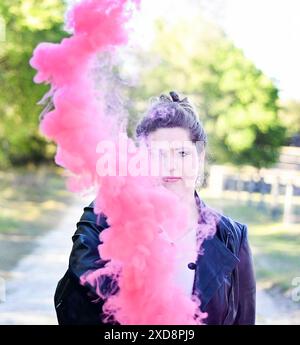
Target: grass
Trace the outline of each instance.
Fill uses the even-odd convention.
[[[6,271],[12,268],[17,261],[23,256],[29,253],[32,248],[33,239],[44,234],[56,225],[58,219],[60,219],[69,203],[72,198],[72,194],[66,190],[65,180],[62,174],[62,169],[54,166],[42,166],[38,168],[21,168],[10,171],[0,171],[0,188],[1,192],[0,197],[0,271]]]
[[[0,200],[0,206],[1,210],[0,217],[0,234],[23,235],[39,235],[50,226],[54,225],[57,220],[57,215],[63,211],[71,197],[71,193],[66,190],[64,179],[61,172],[58,168],[43,166],[36,170],[20,169],[14,171],[0,173],[0,187],[1,191]]]
[[[273,216],[269,204],[262,205],[257,201],[250,204],[245,200],[236,201],[234,193],[224,193],[223,198],[215,198],[210,195],[208,190],[204,190],[199,192],[205,202],[233,219],[248,225],[249,237],[250,244],[253,252],[256,275],[258,283],[262,284],[265,288],[274,289],[278,289],[284,293],[293,288],[292,283],[292,278],[300,276],[300,223],[289,224],[282,223],[282,213],[283,215],[282,205],[276,217]],[[294,210],[298,213],[298,208]]]

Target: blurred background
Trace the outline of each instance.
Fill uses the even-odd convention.
[[[204,183],[199,194],[208,204],[239,221],[247,224],[254,257],[258,285],[257,324],[300,324],[300,95],[298,83],[300,76],[300,21],[296,17],[300,12],[300,2],[296,0],[157,0],[144,0],[140,14],[135,23],[136,31],[132,45],[124,54],[123,61],[115,71],[116,78],[131,80],[123,90],[126,96],[126,109],[129,113],[128,134],[133,137],[136,124],[148,106],[149,98],[174,89],[191,99],[197,109],[208,135],[207,158]],[[43,108],[37,104],[49,87],[33,84],[34,71],[28,64],[35,46],[41,41],[58,42],[69,35],[64,29],[64,12],[71,2],[60,0],[1,0],[0,7],[0,267],[0,324],[27,324],[56,323],[53,301],[54,289],[67,268],[67,261],[71,246],[71,237],[85,205],[94,199],[92,195],[78,196],[66,191],[64,170],[54,164],[55,145],[39,134],[39,115]]]

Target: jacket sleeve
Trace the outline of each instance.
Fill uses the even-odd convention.
[[[118,287],[115,281],[108,276],[102,276],[91,284],[86,283],[82,285],[80,279],[84,273],[103,268],[108,261],[102,260],[99,254],[98,246],[102,243],[99,238],[100,232],[107,228],[106,217],[101,213],[99,218],[93,211],[93,201],[89,206],[85,207],[82,216],[77,224],[77,228],[72,238],[73,245],[69,259],[69,266],[67,271],[63,278],[59,281],[54,296],[55,308],[59,324],[102,324],[102,308],[105,300],[100,298],[97,292],[98,288],[102,293],[117,291]],[[118,324],[115,320],[110,319],[108,324]]]
[[[84,208],[84,212],[77,224],[77,229],[72,238],[73,242],[73,245],[69,260],[69,272],[76,279],[79,284],[81,284],[80,278],[85,274],[103,268],[109,260],[103,260],[100,256],[98,247],[102,244],[99,238],[100,232],[109,227],[106,221],[106,216],[102,213],[98,216],[94,213],[93,202],[89,206]],[[117,287],[114,283],[116,283],[108,276],[104,275],[93,282],[93,286],[86,282],[85,285],[89,290],[88,296],[92,299],[97,300],[99,296],[96,291],[101,291],[104,295],[111,291],[111,292],[115,292]]]
[[[251,250],[248,239],[248,230],[246,225],[244,225],[243,234],[240,250],[239,257],[240,261],[238,265],[239,278],[239,297],[238,308],[236,318],[234,324],[241,325],[251,325],[255,324],[256,300],[256,286],[253,259]]]

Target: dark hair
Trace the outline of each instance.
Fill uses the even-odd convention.
[[[160,95],[158,99],[151,103],[150,106],[146,112],[146,114],[136,128],[136,134],[137,138],[146,137],[152,132],[160,128],[182,127],[188,130],[192,142],[196,144],[198,151],[201,152],[203,147],[205,147],[207,143],[207,137],[203,127],[194,108],[187,98],[187,97],[181,100],[176,92],[172,91],[170,93],[169,91],[170,97],[163,94]]]

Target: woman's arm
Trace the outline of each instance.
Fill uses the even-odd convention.
[[[239,279],[239,301],[237,315],[234,324],[243,325],[250,325],[255,324],[256,300],[256,286],[254,270],[252,254],[248,239],[248,230],[245,224],[243,231],[243,236],[239,256],[240,261],[238,265]]]
[[[89,270],[94,269],[98,269],[105,266],[106,261],[102,260],[99,254],[98,247],[101,243],[99,239],[99,235],[101,231],[108,227],[105,216],[101,214],[97,223],[97,215],[94,214],[93,207],[93,201],[90,205],[84,208],[84,212],[77,224],[77,229],[72,237],[73,245],[69,260],[69,269],[76,279],[80,280],[80,277]]]
[[[109,226],[106,222],[106,217],[102,214],[98,217],[94,214],[93,201],[90,205],[84,208],[84,212],[77,224],[77,229],[72,238],[73,244],[69,260],[69,268],[65,275],[58,283],[55,294],[55,306],[59,324],[102,324],[101,317],[104,300],[99,297],[96,290],[98,289],[105,294],[110,293],[115,293],[118,288],[116,282],[112,280],[109,276],[101,276],[92,285],[87,283],[83,285],[80,279],[85,273],[103,268],[108,261],[102,260],[99,254],[98,246],[102,243],[99,238],[99,233]]]

